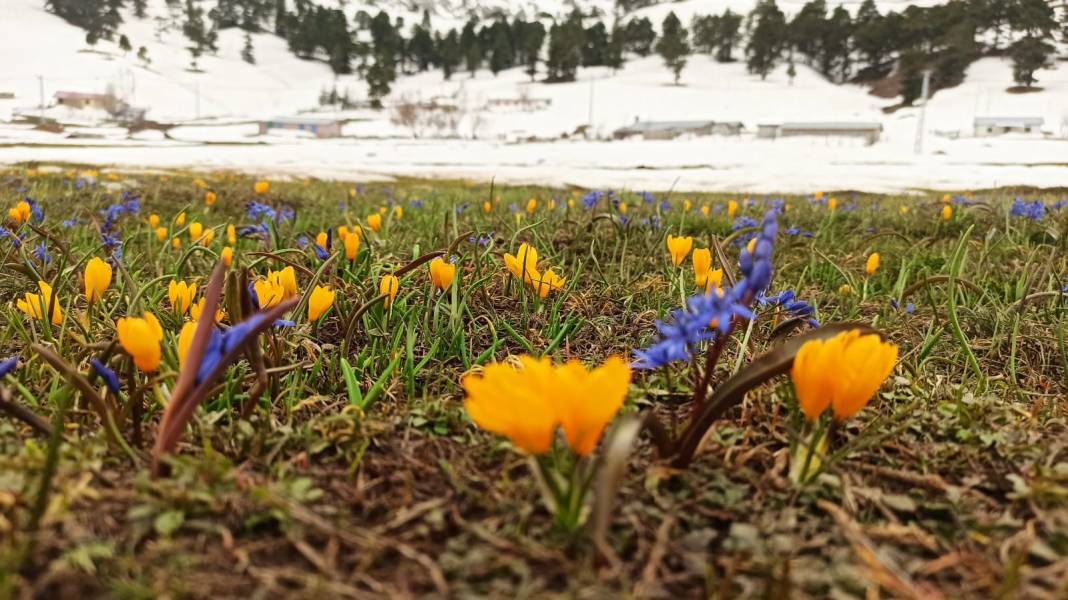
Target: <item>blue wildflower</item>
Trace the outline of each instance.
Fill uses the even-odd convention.
[[[4,377],[11,373],[18,367],[19,361],[17,357],[12,357],[0,362],[0,378]]]
[[[656,326],[659,334],[659,339],[647,349],[634,351],[635,360],[631,365],[638,369],[651,369],[660,367],[673,362],[690,360],[694,346],[701,342],[713,339],[717,332],[721,334],[729,333],[733,319],[736,315],[750,320],[754,316],[749,309],[736,302],[732,294],[727,293],[722,296],[714,292],[710,294],[700,294],[690,298],[685,309],[671,311],[672,322],[658,321]]]
[[[409,206],[413,209],[418,210],[424,208],[424,202],[418,199],[414,199],[409,202]]]
[[[644,191],[639,194],[646,205],[651,205],[655,203],[655,199],[652,193]]]
[[[1020,198],[1016,198],[1010,210],[1010,216],[1029,219],[1035,221],[1040,221],[1045,217],[1046,209],[1044,203],[1038,200],[1031,202],[1026,202]]]
[[[79,224],[79,220],[76,216],[75,218],[69,219],[62,221],[62,225],[64,229],[69,229],[74,227]]]
[[[605,195],[602,191],[593,190],[582,196],[581,200],[584,207],[588,210],[592,210]]]
[[[116,395],[120,392],[121,387],[119,379],[116,373],[108,367],[99,359],[93,358],[90,362],[93,372],[103,380],[107,389]]]
[[[35,258],[43,265],[48,265],[51,261],[51,256],[47,250],[46,242],[42,242],[36,245],[32,253]]]

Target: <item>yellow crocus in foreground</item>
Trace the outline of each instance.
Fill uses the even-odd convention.
[[[150,228],[154,229],[158,228],[160,223],[160,219],[159,215],[155,214],[151,214],[148,221]]]
[[[175,224],[180,227],[180,226],[184,226],[185,222],[186,222],[187,216],[185,212],[181,212],[175,219]]]
[[[206,206],[210,207],[214,206],[217,200],[217,194],[212,191],[207,191],[205,194],[205,202]]]
[[[403,206],[395,206],[394,209],[394,219],[399,220],[402,218],[404,213]]]
[[[941,212],[941,216],[943,220],[948,221],[952,219],[953,213],[953,209],[951,205],[947,204],[942,206]]]
[[[399,281],[397,277],[393,275],[384,275],[380,281],[379,288],[380,294],[385,295],[384,306],[388,309],[395,300],[399,290]]]
[[[848,284],[842,284],[838,290],[840,295],[845,296],[849,296],[852,292],[852,287]]]
[[[814,421],[830,407],[833,411],[835,419],[840,421],[851,417],[864,407],[891,373],[898,358],[898,346],[884,341],[876,334],[862,335],[859,330],[851,330],[840,334],[828,340],[813,340],[804,344],[798,352],[791,370],[791,375],[802,410],[809,421]]]
[[[739,205],[737,201],[731,200],[728,203],[728,211],[727,209],[729,219],[733,219],[737,213]]]
[[[322,316],[334,303],[336,294],[329,286],[316,286],[310,294],[308,302],[308,319],[312,322],[318,321]]]
[[[503,364],[494,364],[486,367],[481,375],[468,375],[461,381],[466,393],[465,407],[474,422],[483,429],[509,438],[520,450],[532,454],[543,454],[550,451],[557,427],[562,428],[569,447],[580,456],[589,455],[597,445],[606,426],[615,416],[625,400],[631,377],[630,366],[619,357],[611,357],[600,367],[590,370],[575,360],[562,365],[555,365],[547,358],[537,359],[524,355],[520,359],[521,368]]]
[[[180,238],[176,237],[171,239],[171,243],[172,249],[177,250],[181,249],[182,245],[182,242]]]
[[[902,206],[900,207],[899,208],[899,212],[902,216],[903,215],[907,214],[909,211],[909,207],[907,206]]]
[[[254,183],[254,190],[256,194],[261,195],[268,193],[270,189],[270,182],[263,180],[261,180]]]
[[[285,290],[279,282],[275,279],[269,277],[264,279],[258,280],[253,283],[253,288],[257,296],[258,304],[261,309],[268,309],[278,304],[285,298],[286,294]]]
[[[440,258],[434,258],[429,265],[430,275],[432,284],[438,289],[443,291],[448,289],[455,277],[457,267],[453,264]]]
[[[707,285],[708,276],[712,263],[712,258],[710,249],[706,248],[700,248],[694,250],[691,258],[694,270],[696,287],[703,288]]]
[[[350,232],[349,228],[345,225],[341,225],[337,227],[337,235],[338,239],[344,240]]]
[[[535,271],[531,276],[531,284],[535,289],[538,295],[541,299],[545,299],[551,291],[557,291],[563,288],[566,282],[566,278],[559,278],[552,269],[548,269],[542,275]]]
[[[163,338],[163,330],[155,316],[150,312],[145,312],[142,318],[131,317],[121,318],[117,321],[117,329],[119,341],[123,348],[133,359],[136,366],[144,372],[154,372],[158,370],[161,358],[161,352],[160,343]]]
[[[837,199],[833,197],[832,197],[828,199],[827,204],[829,210],[831,211],[835,211],[837,207],[838,203]]]
[[[192,304],[190,308],[190,316],[193,322],[199,321],[207,299],[202,297],[200,300]],[[215,322],[219,323],[225,318],[225,314],[222,309],[217,307],[214,317]]]
[[[380,231],[382,224],[382,217],[378,214],[372,214],[367,217],[367,223],[370,229],[376,233]]]
[[[214,229],[210,229],[205,230],[203,234],[199,239],[199,243],[203,246],[206,247],[210,246],[213,242],[215,237],[215,233]]]
[[[351,261],[355,260],[359,250],[361,241],[360,235],[356,232],[356,231],[350,232],[342,238],[344,243],[345,252],[347,260]]]
[[[63,313],[58,298],[54,299],[54,293],[52,287],[44,281],[38,281],[39,294],[26,292],[22,299],[17,300],[16,304],[21,312],[37,320],[43,320],[45,312],[50,310],[52,324],[58,325],[62,323]]]
[[[703,217],[708,217],[710,213],[711,209],[711,207],[710,206],[706,204],[701,207],[701,213]]]
[[[667,237],[667,246],[674,266],[679,267],[689,254],[693,245],[693,238],[688,236],[682,236],[676,237],[669,234]]]
[[[11,220],[20,225],[28,221],[31,215],[32,210],[28,202],[24,201],[20,201],[14,208],[9,209],[8,214]]]
[[[202,237],[203,231],[203,225],[198,222],[193,222],[189,224],[188,230],[192,241],[198,241]]]
[[[515,277],[527,282],[532,281],[532,274],[535,274],[538,260],[538,251],[531,245],[523,243],[515,255],[509,254],[505,254],[503,259],[506,267]]]
[[[87,299],[90,304],[94,303],[102,298],[104,291],[108,289],[112,281],[113,271],[111,265],[98,257],[94,257],[87,262],[84,274],[85,294]]]
[[[168,232],[167,228],[163,227],[158,227],[155,231],[158,241],[162,242],[166,240],[168,236]]]
[[[236,229],[234,225],[228,224],[226,228],[227,243],[232,246],[237,244],[237,238]]]
[[[485,201],[482,206],[484,213],[488,213],[492,212],[492,206],[491,202],[487,201]]]
[[[528,200],[526,207],[526,211],[528,215],[533,215],[536,210],[537,206],[537,200],[533,198]]]
[[[183,281],[172,280],[169,284],[168,289],[168,298],[172,308],[178,315],[183,315],[190,309],[197,290],[197,284],[189,284]]]
[[[327,245],[329,240],[329,235],[325,232],[319,232],[316,237],[316,245],[325,250],[327,249]]]
[[[724,293],[722,287],[723,269],[710,269],[707,274],[707,278],[705,284],[705,293],[711,293],[712,289],[715,288],[719,291],[719,296],[722,297]]]
[[[875,274],[878,269],[880,265],[880,257],[879,253],[872,253],[868,258],[866,263],[865,272],[870,276]]]
[[[282,288],[284,292],[284,299],[288,299],[297,295],[299,291],[295,270],[292,266],[288,266],[278,271],[273,271],[269,272],[267,277]]]
[[[179,363],[179,367],[184,367],[186,357],[192,344],[197,326],[197,322],[185,322],[178,337],[177,348]]]
[[[228,246],[224,247],[220,253],[220,258],[226,267],[230,267],[232,265],[234,252],[232,247]]]

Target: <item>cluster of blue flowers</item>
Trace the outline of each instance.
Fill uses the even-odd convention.
[[[905,307],[905,312],[908,314],[913,314],[915,309],[914,303],[909,302]],[[895,299],[891,298],[890,303],[891,307],[896,311],[900,309],[899,302]]]
[[[752,229],[757,227],[761,224],[754,219],[746,216],[740,216],[735,219],[731,226],[731,232],[737,232],[746,229]],[[734,245],[738,247],[745,246],[752,238],[756,237],[757,232],[748,232],[735,238]]]
[[[792,290],[786,290],[771,296],[767,296],[762,293],[757,298],[758,305],[765,307],[777,306],[782,308],[787,314],[793,317],[806,318],[806,322],[811,326],[815,328],[821,327],[819,321],[812,317],[816,309],[810,303],[796,298],[796,293]]]
[[[744,277],[729,290],[724,290],[722,295],[714,288],[711,293],[696,295],[688,299],[685,308],[673,311],[669,322],[657,321],[658,340],[648,348],[635,351],[632,366],[637,369],[655,369],[673,362],[690,360],[695,346],[700,343],[730,332],[733,320],[736,316],[746,319],[753,319],[755,315],[749,308],[757,298],[761,297],[771,282],[773,245],[778,229],[776,210],[772,209],[766,213],[752,254],[743,249],[740,260],[741,270]],[[791,302],[796,310],[811,313],[811,307],[806,303],[795,301],[792,294],[788,297],[780,295],[784,302]]]
[[[699,294],[690,298],[685,309],[671,311],[672,322],[657,321],[656,327],[659,334],[659,340],[647,349],[634,351],[635,360],[631,365],[637,369],[653,369],[678,361],[689,361],[692,356],[692,350],[698,343],[713,339],[717,333],[724,334],[729,333],[732,319],[735,315],[750,319],[754,316],[749,309],[735,301],[733,294],[725,294],[721,298],[716,292],[710,294]],[[715,321],[715,329],[711,326]]]
[[[584,207],[588,210],[595,208],[599,201],[607,195],[604,191],[593,190],[587,193],[580,199]]]
[[[109,255],[109,261],[114,267],[123,260],[122,242],[120,235],[115,228],[116,223],[122,216],[127,215],[135,216],[139,214],[141,209],[141,203],[139,197],[124,191],[121,201],[99,211],[104,219],[100,226],[100,232],[102,244]]]
[[[1012,205],[1010,209],[1010,216],[1021,218],[1026,218],[1035,221],[1041,221],[1045,216],[1046,212],[1046,208],[1044,203],[1038,200],[1031,202],[1026,202],[1021,198],[1017,197]]]
[[[483,247],[488,246],[493,239],[495,235],[494,231],[487,232],[489,233],[478,235],[477,237],[473,235],[468,238],[468,241],[473,244],[477,244],[478,246]]]

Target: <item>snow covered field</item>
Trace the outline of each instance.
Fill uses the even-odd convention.
[[[330,141],[258,134],[255,120],[315,110],[320,90],[335,83],[325,64],[294,58],[281,39],[266,34],[255,36],[256,66],[240,61],[241,33],[222,31],[219,54],[201,59],[202,72],[190,73],[180,31],[156,32],[156,21],[128,18],[123,28],[136,48],[145,44],[153,63],[146,67],[107,41],[88,52],[80,31],[44,11],[40,0],[1,0],[0,5],[0,55],[20,57],[0,72],[0,92],[14,92],[14,100],[0,100],[0,164],[29,161],[90,163],[103,166],[238,169],[264,173],[357,180],[402,175],[617,188],[783,192],[822,189],[885,191],[980,188],[1007,185],[1068,186],[1068,63],[1036,74],[1043,92],[1010,94],[1011,68],[1007,61],[986,58],[972,65],[964,85],[937,93],[928,106],[922,154],[914,153],[918,109],[882,112],[892,101],[871,96],[860,86],[834,85],[801,64],[792,83],[782,67],[763,81],[746,73],[743,64],[719,64],[704,56],[693,56],[677,87],[658,58],[633,59],[617,74],[603,68],[582,70],[575,84],[533,84],[519,68],[501,73],[458,74],[446,83],[438,71],[400,78],[386,103],[442,100],[458,107],[455,124],[447,128],[396,124],[391,110],[318,114],[345,119],[344,137]],[[110,85],[132,104],[149,108],[149,118],[174,125],[168,136],[151,130],[132,135],[118,127],[80,122],[76,115],[45,114],[75,124],[56,134],[11,121],[16,112],[35,114],[41,82],[47,102],[57,90],[102,92]],[[884,126],[883,138],[871,147],[847,140],[815,138],[758,141],[753,134],[758,124],[784,121],[878,121]],[[748,131],[740,137],[708,137],[663,141],[607,141],[614,130],[636,120],[740,120]],[[972,138],[972,120],[977,116],[1042,116],[1045,135],[991,138]],[[642,9],[656,22],[670,9],[684,16],[732,9],[744,12],[753,0],[692,0]],[[485,108],[487,101],[522,97],[550,101],[543,111]],[[366,84],[350,76],[337,81],[338,88],[362,98]],[[593,139],[559,139],[586,125]],[[901,8],[908,3],[884,0],[881,6]],[[784,2],[788,12],[804,2]],[[151,9],[164,12],[161,0]],[[551,141],[517,143],[532,138]]]

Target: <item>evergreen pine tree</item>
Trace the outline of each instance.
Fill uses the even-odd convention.
[[[1017,84],[1031,88],[1037,81],[1034,76],[1034,72],[1040,69],[1053,68],[1052,59],[1055,52],[1054,46],[1041,38],[1028,35],[1014,42],[1009,48],[1009,52],[1013,65],[1013,78]]]
[[[493,38],[490,56],[489,64],[491,71],[495,76],[500,72],[513,66],[514,55],[510,33],[510,29],[506,21],[501,21],[496,22],[492,28],[493,32]]]
[[[584,33],[584,44],[582,50],[582,62],[583,66],[602,66],[606,64],[606,56],[608,49],[608,32],[603,22],[598,22],[586,29]]]
[[[660,37],[656,45],[656,50],[664,60],[665,64],[673,72],[675,85],[679,84],[681,73],[687,63],[687,59],[691,51],[688,40],[688,32],[672,10],[665,18],[662,24]]]
[[[282,37],[287,37],[286,25],[288,20],[288,14],[286,6],[286,0],[275,0],[274,27],[275,34]]]
[[[643,57],[647,56],[653,51],[653,47],[656,37],[656,33],[650,20],[645,17],[637,19],[633,19],[627,23],[625,30],[626,50],[637,54]]]
[[[481,64],[483,57],[483,52],[477,32],[478,20],[472,17],[463,27],[460,37],[460,46],[466,68],[473,78]]]
[[[127,36],[124,34],[120,36],[119,43],[120,50],[125,54],[132,50],[132,46]]]
[[[146,46],[141,46],[138,51],[137,56],[138,60],[146,67],[151,64],[151,60],[148,56],[148,52]]]
[[[839,5],[834,10],[830,18],[823,29],[823,38],[820,45],[820,69],[827,77],[840,82],[845,81],[850,75],[852,66],[851,53],[852,22],[850,14],[843,6]]]
[[[740,31],[743,19],[741,15],[733,12],[727,8],[724,13],[720,16],[717,29],[717,37],[716,60],[722,63],[731,62],[734,60],[732,54],[734,49],[738,44],[740,40]]]
[[[719,41],[719,31],[720,17],[716,15],[706,15],[702,16],[695,16],[692,20],[691,25],[691,29],[693,33],[693,48],[695,52],[710,54],[714,53]]]
[[[462,54],[459,39],[459,35],[455,29],[451,29],[443,39],[439,37],[437,45],[437,52],[445,80],[449,80],[462,60]]]
[[[821,46],[826,37],[827,19],[827,5],[825,0],[809,0],[789,23],[788,32],[791,46],[806,58],[810,64],[820,61],[823,54]]]
[[[608,43],[606,54],[606,65],[616,71],[622,68],[625,62],[624,52],[625,48],[625,36],[624,29],[617,24],[612,28]]]
[[[133,12],[135,17],[140,19],[144,19],[147,15],[147,0],[133,0]]]
[[[547,33],[543,24],[537,21],[533,21],[526,25],[522,39],[522,46],[526,68],[526,72],[533,80],[537,73],[537,65],[541,57],[542,48],[544,44]]]
[[[774,0],[760,0],[748,18],[749,39],[746,48],[746,59],[748,72],[760,75],[764,80],[774,67],[781,56],[787,37],[788,32],[785,16],[778,7]]]
[[[255,64],[254,49],[251,34],[249,31],[244,31],[244,44],[241,53],[242,60],[250,64]]]
[[[1046,39],[1052,36],[1053,31],[1057,28],[1056,16],[1052,3],[1048,0],[1012,0],[1008,11],[1010,27],[1015,31],[1024,33],[1026,36],[1041,39]]]
[[[546,62],[547,74],[547,82],[569,82],[575,80],[582,57],[582,48],[584,44],[584,32],[581,15],[576,9],[563,23],[555,23],[550,29],[548,55]]]
[[[369,88],[368,94],[374,107],[381,108],[382,104],[382,99],[390,93],[392,83],[396,80],[397,58],[402,42],[388,14],[381,10],[372,20],[370,26],[372,41],[372,62],[365,75]]]
[[[409,45],[409,50],[418,71],[425,71],[438,62],[436,48],[433,37],[431,36],[430,29],[420,24],[414,27]]]
[[[210,35],[204,20],[204,10],[193,0],[186,0],[185,15],[185,21],[182,27],[182,31],[189,41],[187,48],[191,57],[191,70],[198,71],[198,61],[203,54],[210,46]]]

